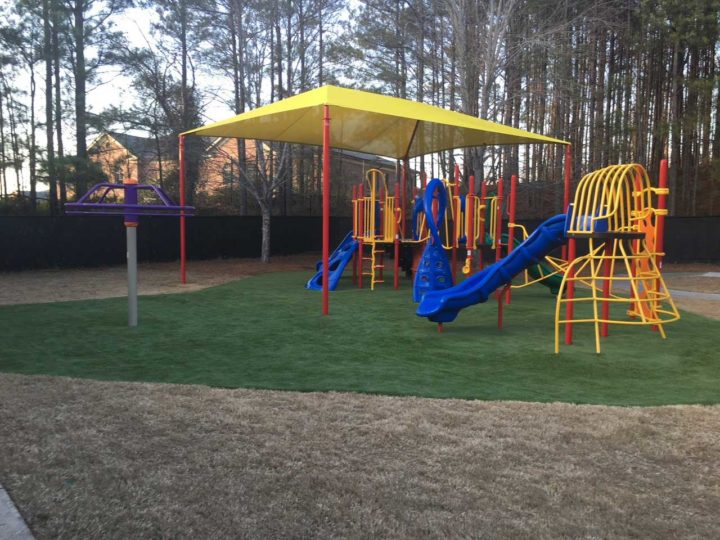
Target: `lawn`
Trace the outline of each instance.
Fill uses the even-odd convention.
[[[126,300],[114,299],[0,307],[0,323],[4,344],[0,362],[0,371],[28,374],[47,374],[106,380],[204,384],[217,387],[359,392],[432,397],[630,405],[652,405],[720,402],[720,369],[716,345],[720,322],[685,313],[681,321],[668,327],[667,341],[645,328],[611,327],[611,336],[603,342],[603,353],[596,356],[590,326],[577,329],[576,344],[553,355],[553,299],[545,287],[538,286],[514,292],[512,305],[506,308],[505,330],[497,331],[495,303],[468,308],[439,335],[434,324],[415,316],[407,281],[401,291],[393,291],[389,283],[374,291],[353,289],[347,277],[331,296],[331,316],[320,316],[320,293],[304,290],[305,272],[270,273],[192,293],[141,297],[139,329],[126,328]]]

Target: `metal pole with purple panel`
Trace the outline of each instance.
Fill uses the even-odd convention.
[[[193,215],[195,209],[190,206],[176,206],[163,190],[156,186],[140,184],[135,179],[125,179],[122,184],[100,183],[95,185],[75,203],[65,203],[66,214],[123,215],[126,230],[128,293],[128,326],[134,327],[138,326],[137,247],[137,229],[140,215],[163,216],[170,216]],[[147,204],[141,204],[139,196],[139,191],[148,191],[154,196],[155,202]],[[108,195],[122,189],[124,195],[122,204],[108,201]]]

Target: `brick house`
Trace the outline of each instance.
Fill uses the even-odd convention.
[[[176,149],[168,139],[158,140],[110,131],[106,131],[99,135],[89,146],[88,153],[91,160],[98,163],[110,181],[121,182],[126,178],[135,178],[145,183],[163,184],[163,180],[171,176],[176,179],[177,167]],[[226,210],[231,209],[227,202],[233,200],[232,193],[240,190],[238,179],[239,156],[237,140],[232,138],[216,138],[207,146],[201,159],[198,181],[196,185],[196,202],[203,206]],[[395,162],[369,154],[345,150],[334,149],[331,162],[332,166],[331,174],[333,206],[345,211],[352,194],[352,186],[364,180],[367,169],[377,168],[385,172],[391,186],[396,176]],[[317,211],[317,195],[320,191],[322,164],[321,152],[316,148],[296,147],[292,160],[292,175],[287,187],[280,195],[288,200],[288,193],[292,194],[291,212],[302,214]],[[244,140],[246,166],[251,170],[256,166],[257,158],[254,140]],[[269,168],[274,165],[268,162],[264,165]]]
[[[173,156],[173,146],[167,138],[159,140],[110,131],[104,131],[88,147],[89,159],[99,165],[110,181],[120,183],[126,178],[132,178],[149,183],[163,184],[163,180],[169,175],[176,173],[177,169],[177,158]]]
[[[347,150],[333,149],[331,163],[331,179],[333,186],[334,195],[351,197],[352,184],[360,183],[365,177],[366,171],[375,167],[385,172],[389,181],[395,178],[396,167],[395,162],[369,154]],[[239,162],[238,141],[232,138],[217,138],[207,147],[200,169],[199,189],[208,194],[217,193],[229,184],[236,182]],[[320,151],[306,147],[301,154],[293,154],[291,189],[295,192],[319,191],[322,165]],[[254,140],[245,140],[245,149],[246,163],[255,167],[257,158]],[[266,157],[269,151],[266,145]]]

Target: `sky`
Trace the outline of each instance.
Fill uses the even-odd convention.
[[[131,107],[136,98],[131,79],[121,74],[117,67],[105,67],[99,75],[98,80],[88,87],[86,101],[89,113],[99,113],[111,106]],[[142,47],[153,41],[151,37],[151,26],[158,16],[153,9],[131,8],[111,19],[117,29],[125,34],[131,46]],[[207,93],[207,100],[204,110],[204,124],[231,117],[234,113],[226,103],[231,96],[229,85],[223,92],[223,85],[202,70],[198,70],[197,76],[200,88],[213,90]],[[37,118],[44,119],[44,65],[41,61],[37,66],[36,77],[37,83],[36,112]],[[75,147],[75,130],[72,118],[67,118],[64,123],[63,137],[66,154],[73,154]],[[29,170],[26,162],[21,173],[21,189],[29,191]],[[29,95],[29,76],[24,72],[22,78],[17,81],[17,86]],[[16,184],[14,173],[8,169],[9,190],[14,192]],[[38,146],[45,147],[44,129],[38,129],[37,134]],[[66,85],[63,98],[72,99],[72,88]],[[97,134],[90,132],[88,146]],[[148,135],[142,132],[128,131],[137,135]],[[94,51],[90,50],[88,56],[92,56]],[[355,4],[357,0],[352,0],[351,5]],[[39,186],[38,190],[47,189]],[[429,155],[425,163],[430,161]],[[416,169],[420,164],[414,164]]]
[[[89,85],[86,97],[87,108],[90,113],[99,113],[111,106],[121,105],[126,108],[130,107],[136,99],[130,78],[121,74],[118,68],[107,67],[100,73],[97,81]],[[151,25],[158,15],[152,10],[137,8],[132,8],[111,18],[117,29],[123,32],[132,46],[141,47],[151,41]],[[204,113],[208,122],[222,119],[232,115],[232,111],[219,97],[213,97],[207,104]],[[44,65],[41,61],[36,68],[36,117],[44,120]],[[75,148],[75,132],[73,118],[66,118],[63,124],[63,142],[67,154],[73,153]],[[21,77],[16,80],[17,88],[25,94],[27,105],[29,105],[30,79],[28,73],[23,71]],[[29,167],[26,159],[21,174],[21,189],[29,191]],[[17,184],[13,170],[7,169],[9,191],[15,191]],[[43,148],[46,144],[45,133],[43,129],[37,129],[37,144]],[[63,94],[64,99],[72,99],[72,90],[66,79]],[[209,86],[210,81],[207,75],[199,72],[198,77],[201,85]],[[88,145],[91,143],[96,133],[89,133]],[[130,132],[139,135],[147,135],[143,132]],[[48,189],[44,187],[38,186],[38,190]]]

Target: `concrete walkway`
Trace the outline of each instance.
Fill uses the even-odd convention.
[[[681,290],[669,289],[670,294],[673,296],[690,298],[704,300],[709,300],[720,301],[720,293],[707,293],[691,291],[685,291]]]
[[[0,539],[5,540],[34,540],[34,537],[13,502],[6,490],[0,484]]]

